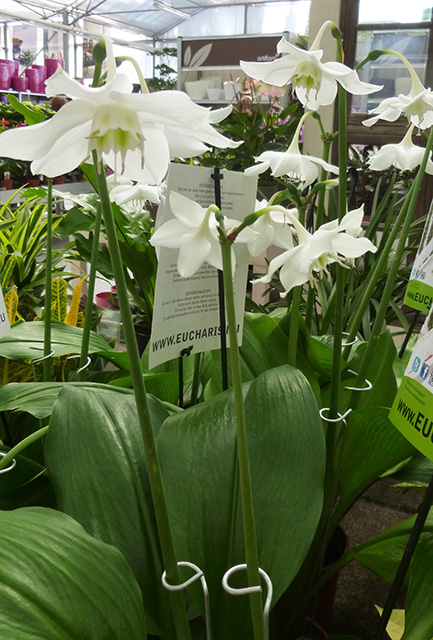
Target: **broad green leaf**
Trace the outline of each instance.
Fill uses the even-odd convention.
[[[378,535],[365,542],[355,546],[349,551],[349,557],[355,559],[363,566],[374,572],[383,580],[390,583],[393,581],[395,574],[415,521],[416,516],[413,516],[381,534]],[[421,541],[430,536],[433,532],[433,509],[430,512],[421,535]]]
[[[12,640],[143,640],[146,636],[145,624],[140,591],[132,573],[123,557],[118,550],[95,539],[71,518],[56,511],[34,507],[0,513],[0,625],[3,637]]]
[[[13,94],[9,94],[8,97],[9,102],[14,109],[19,113],[25,117],[26,123],[30,125],[45,121],[46,119],[44,114],[28,107],[19,101]]]
[[[68,384],[64,387],[55,403],[45,447],[47,468],[57,496],[60,509],[77,520],[92,535],[117,547],[123,554],[131,567],[142,590],[145,609],[149,614],[149,625],[152,619],[163,628],[167,625],[167,595],[160,582],[163,570],[148,480],[142,439],[133,395],[110,387],[86,388]],[[156,430],[168,414],[158,401],[149,397],[153,425]]]
[[[12,410],[21,411],[25,411],[40,419],[46,418],[51,415],[54,404],[60,392],[65,385],[97,391],[99,389],[106,390],[106,385],[97,383],[87,382],[70,382],[66,383],[60,382],[29,382],[25,384],[19,383],[11,383],[4,387],[0,388],[0,411]],[[115,388],[120,393],[130,395],[134,392],[129,389]]]
[[[278,322],[267,315],[247,313],[244,316],[244,327],[242,343],[240,349],[241,369],[243,382],[251,380],[261,373],[272,368],[280,366],[287,362],[287,338],[278,326]],[[207,397],[220,393],[222,389],[221,377],[221,363],[219,351],[213,353],[213,364],[212,379],[206,390]]]
[[[159,399],[174,404],[178,402],[179,396],[179,377],[177,373],[173,372],[168,372],[164,373],[155,373],[143,374],[143,378],[145,383],[147,393],[155,396]],[[132,388],[132,380],[131,376],[117,377],[109,383],[110,385],[125,388]]]
[[[274,587],[274,600],[278,599],[295,575],[310,545],[321,510],[324,467],[324,436],[316,402],[306,379],[298,370],[286,365],[260,374],[249,386],[245,401],[260,566],[270,574]],[[203,403],[167,419],[161,429],[158,444],[178,558],[196,563],[205,573],[211,594],[216,637],[250,638],[248,604],[240,599],[227,596],[221,590],[221,577],[228,568],[244,561],[242,529],[237,493],[235,417],[231,392],[225,392]],[[192,589],[196,602],[200,606],[198,590]]]
[[[388,470],[415,453],[415,449],[400,433],[388,419],[389,409],[377,407],[375,408],[359,409],[351,413],[348,418],[347,431],[341,463],[341,468],[339,477],[340,491],[340,498],[334,517],[337,523],[353,503],[372,483]]]
[[[43,355],[44,335],[44,322],[17,323],[7,335],[0,339],[0,355],[15,360],[33,360]],[[77,354],[81,353],[82,331],[79,327],[72,327],[60,322],[52,322],[52,348],[55,357],[71,354]],[[97,333],[91,332],[89,348],[89,353],[95,353],[113,362],[121,368],[129,369],[127,353],[117,352]]]
[[[433,585],[433,535],[429,534],[422,542],[418,543],[410,568],[410,577],[406,603],[405,630],[401,640],[425,640],[433,638],[433,622],[432,609]]]
[[[376,341],[376,346],[369,361],[366,373],[366,378],[372,383],[373,387],[369,392],[359,392],[357,408],[376,407],[391,407],[396,394],[397,388],[396,380],[393,370],[393,365],[397,355],[396,348],[391,335],[389,331],[384,331]],[[350,367],[357,371],[358,360],[363,354],[367,344],[362,344],[355,351],[354,357],[350,361]]]

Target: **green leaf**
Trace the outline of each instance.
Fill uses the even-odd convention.
[[[360,409],[351,413],[348,419],[347,432],[341,464],[341,469],[339,478],[340,486],[340,498],[334,517],[337,523],[353,503],[363,492],[370,485],[388,470],[415,453],[415,449],[400,433],[388,419],[389,410],[386,408],[377,407],[373,408]]]
[[[380,534],[361,544],[355,546],[350,550],[349,555],[363,566],[372,571],[382,579],[389,583],[393,581],[395,574],[414,524],[416,516],[413,516],[381,534]],[[421,541],[433,533],[433,509],[430,512],[423,530],[420,540]]]
[[[145,609],[149,614],[149,625],[153,620],[162,628],[167,627],[167,594],[161,585],[162,565],[145,461],[145,455],[138,420],[134,395],[107,387],[85,388],[67,384],[60,393],[54,406],[45,448],[47,468],[57,496],[60,509],[73,517],[97,538],[116,546],[123,554],[131,567],[142,590]],[[149,397],[153,428],[158,429],[168,413],[157,400]],[[158,630],[154,623],[152,631]]]
[[[44,335],[44,322],[28,322],[15,325],[7,335],[0,339],[0,355],[15,360],[33,360],[43,355]],[[77,354],[81,353],[82,329],[53,321],[52,326],[52,348],[55,356],[62,356],[70,354]],[[89,353],[95,353],[110,360],[120,367],[129,369],[127,353],[116,352],[98,333],[91,332],[89,348]]]
[[[28,125],[36,124],[42,122],[46,120],[45,114],[34,110],[21,103],[13,94],[9,94],[8,97],[9,102],[14,109],[19,113],[24,116],[25,120]]]
[[[177,373],[173,372],[169,372],[165,373],[157,373],[143,374],[143,378],[145,383],[147,393],[153,395],[163,401],[174,404],[178,402],[179,394],[179,377]],[[132,380],[131,376],[125,376],[116,378],[108,383],[112,386],[126,388],[132,388]]]
[[[15,509],[26,506],[44,506],[56,508],[56,501],[52,486],[45,472],[45,468],[36,462],[22,455],[17,457],[17,465],[10,471],[1,476],[0,489],[0,509],[5,510]],[[2,452],[7,452],[8,449],[2,447]]]
[[[428,535],[422,542],[418,544],[410,567],[410,577],[406,603],[405,628],[402,640],[424,640],[433,638],[433,619],[431,607],[433,591],[433,535]]]
[[[310,545],[321,510],[324,467],[324,435],[314,396],[304,376],[298,370],[286,365],[265,372],[250,384],[245,401],[260,566],[270,574],[274,587],[274,600],[278,599],[295,575]],[[232,565],[244,562],[242,528],[237,495],[235,419],[231,392],[225,392],[204,403],[167,419],[161,429],[158,445],[178,558],[195,562],[205,573],[211,595],[216,637],[249,638],[248,605],[244,600],[224,595],[221,586],[221,576]],[[191,592],[200,608],[201,601],[198,590],[192,588]]]
[[[40,419],[46,418],[51,415],[54,404],[59,394],[66,385],[73,387],[88,389],[97,392],[98,389],[107,390],[107,385],[89,382],[70,382],[66,383],[60,382],[29,382],[27,383],[11,383],[0,389],[0,411],[14,410],[19,411],[25,411]],[[132,395],[132,390],[119,388],[114,388],[120,394]]]
[[[244,318],[244,328],[242,344],[240,352],[242,380],[245,382],[253,379],[266,370],[283,365],[287,362],[287,338],[278,326],[278,322],[269,316],[262,314],[245,313]],[[206,391],[208,396],[213,395],[222,391],[220,352],[213,352],[213,369],[211,382]]]
[[[102,543],[86,533],[74,520],[58,512],[40,508],[27,508],[9,512],[0,512],[0,623],[3,637],[17,640],[140,640],[146,637],[145,623],[139,588],[125,560],[117,549]]]

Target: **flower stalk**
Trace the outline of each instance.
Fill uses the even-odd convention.
[[[51,287],[52,257],[52,240],[53,218],[52,212],[53,208],[52,193],[52,179],[48,177],[47,184],[47,240],[45,262],[45,297],[44,320],[44,349],[43,372],[43,382],[49,382],[52,378],[52,359],[49,355],[51,351],[51,308],[52,304]]]
[[[217,213],[216,217],[220,225],[221,246],[227,321],[230,346],[233,392],[235,408],[238,460],[239,472],[239,480],[242,509],[245,551],[247,570],[248,586],[260,585],[260,578],[252,490],[245,414],[242,390],[242,381],[237,333],[232,268],[232,244],[225,234],[222,215]],[[262,596],[261,592],[250,593],[250,599],[254,636],[254,640],[264,640],[264,628]]]
[[[98,158],[95,150],[93,156],[101,205],[112,264],[124,334],[136,402],[138,416],[145,452],[148,472],[163,559],[168,582],[172,584],[179,584],[178,571],[171,532],[161,473],[142,372],[138,348],[136,339],[120,251],[103,165]],[[170,590],[169,595],[178,640],[190,640],[190,633],[183,596],[180,592]]]

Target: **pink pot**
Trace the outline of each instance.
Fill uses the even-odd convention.
[[[25,69],[25,75],[28,80],[28,88],[31,93],[39,93],[39,84],[40,78],[38,69],[30,68]]]
[[[64,60],[60,60],[52,58],[46,58],[45,61],[46,74],[46,78],[47,78],[54,74],[57,69],[59,65],[64,69]]]
[[[28,90],[28,86],[29,82],[28,78],[24,76],[12,76],[11,81],[11,85],[13,90],[20,92],[24,92]]]
[[[0,89],[2,90],[6,90],[10,89],[11,83],[11,71],[9,65],[5,63],[0,62]]]
[[[45,66],[39,65],[32,65],[32,69],[36,70],[38,74],[38,83],[37,88],[35,92],[38,93],[45,93],[45,85],[46,73]]]

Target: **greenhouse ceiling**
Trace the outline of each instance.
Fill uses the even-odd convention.
[[[85,34],[84,21],[128,31],[144,36],[143,44],[145,48],[146,39],[156,39],[197,13],[218,7],[232,7],[236,5],[254,5],[267,4],[270,0],[78,0],[0,0],[0,22],[22,21],[53,28],[62,31],[68,31]],[[304,0],[291,0],[296,3]]]

